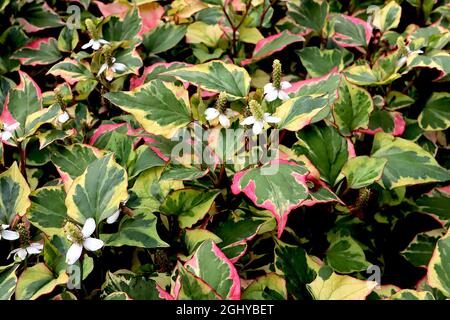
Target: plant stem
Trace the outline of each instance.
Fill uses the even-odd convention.
[[[18,144],[19,149],[20,165],[20,169],[23,176],[28,183],[26,169],[26,142],[23,146],[24,141],[23,141]]]

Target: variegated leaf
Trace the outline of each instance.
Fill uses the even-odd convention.
[[[105,156],[96,160],[89,164],[83,174],[75,179],[67,193],[65,202],[68,216],[83,225],[87,218],[94,218],[97,224],[111,216],[119,207],[119,204],[127,199],[128,195],[127,188],[127,176],[126,171],[115,162],[111,153]]]

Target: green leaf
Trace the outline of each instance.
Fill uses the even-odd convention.
[[[286,280],[282,277],[276,274],[272,273],[258,278],[249,285],[244,291],[241,298],[243,300],[287,300]]]
[[[68,280],[68,276],[64,271],[55,276],[51,270],[43,263],[39,263],[24,270],[18,280],[16,289],[15,298],[18,300],[34,300],[43,295],[50,293],[59,285],[66,284]]]
[[[306,47],[301,50],[297,51],[303,66],[305,67],[311,77],[320,77],[325,75],[335,68],[339,71],[343,70],[345,66],[345,62],[350,55],[352,54],[347,51],[340,49],[321,49],[317,47]]]
[[[318,97],[310,96],[302,96],[297,98],[289,99],[276,109],[274,116],[279,118],[282,120],[277,124],[280,129],[285,129],[291,131],[299,131],[311,123],[316,122],[315,117],[324,111],[329,112],[329,100],[327,96],[323,95]]]
[[[281,51],[291,44],[303,41],[305,40],[304,37],[298,34],[294,34],[288,31],[284,31],[282,32],[265,38],[258,41],[254,50],[251,58],[247,59],[241,61],[241,65],[246,65],[260,60],[269,57],[275,53]]]
[[[372,24],[377,28],[383,33],[391,29],[397,28],[400,22],[401,15],[402,13],[402,9],[400,5],[395,1],[390,1],[384,6],[380,10],[378,7],[375,11],[373,15],[373,19]]]
[[[203,229],[186,229],[185,232],[184,240],[186,244],[189,254],[193,253],[201,243],[202,243],[206,240],[213,240],[216,244],[220,244],[222,240],[216,235],[213,233],[207,230]]]
[[[40,65],[46,65],[51,64],[61,59],[62,56],[58,48],[58,44],[56,38],[42,38],[34,41],[23,48],[19,50],[14,53],[13,58],[19,59],[23,65],[29,65],[33,66]]]
[[[131,191],[132,194],[129,201],[127,202],[127,206],[136,209],[147,210],[150,212],[157,212],[165,198],[171,191],[183,188],[183,184],[181,181],[169,180],[160,181],[163,167],[154,167],[141,173],[136,180]]]
[[[157,54],[168,50],[176,46],[184,37],[186,33],[186,27],[184,26],[168,24],[162,24],[144,35],[143,44],[149,54]]]
[[[84,64],[68,58],[65,59],[65,60],[53,65],[47,73],[56,76],[60,76],[66,81],[70,84],[85,80],[92,78],[92,75],[88,67]]]
[[[342,169],[342,173],[344,174],[347,179],[348,186],[353,189],[358,189],[366,187],[377,181],[381,179],[387,160],[385,159],[372,158],[367,156],[357,156],[359,157],[350,158]]]
[[[29,194],[30,196],[30,189],[26,181],[22,175],[16,162],[14,162],[12,166],[7,170],[0,174],[0,221],[1,223],[10,225],[17,214],[21,216],[25,215],[27,210],[30,205]]]
[[[291,1],[287,2],[288,11],[287,15],[293,19],[300,26],[312,29],[316,32],[320,34],[326,22],[326,19],[328,14],[329,6],[327,1],[319,0],[304,0],[300,1]]]
[[[58,186],[51,186],[40,188],[31,193],[31,206],[28,212],[28,218],[31,223],[49,236],[58,235],[63,235],[62,226],[63,228],[64,221],[67,217],[67,209],[65,205],[65,200],[66,194],[62,185]]]
[[[292,295],[297,299],[309,299],[309,294],[306,288],[307,284],[312,282],[317,277],[318,265],[307,254],[303,248],[286,244],[278,240],[275,249],[275,257],[274,264],[276,273],[284,277],[286,281],[287,292]]]
[[[450,99],[450,94],[442,92],[434,92],[430,98],[427,102],[418,119],[419,126],[426,131],[445,130],[450,127],[450,111],[449,107]]]
[[[142,22],[137,9],[129,10],[123,20],[121,20],[116,16],[110,16],[108,20],[103,24],[102,28],[103,40],[111,41],[134,40],[141,28]]]
[[[15,120],[20,123],[22,130],[25,125],[26,118],[33,113],[39,111],[42,106],[41,95],[41,91],[37,85],[30,76],[23,72],[19,70],[20,80],[20,84],[12,90],[10,91],[9,98],[7,104],[8,111]]]
[[[348,274],[353,272],[366,270],[371,264],[367,261],[364,252],[359,244],[350,236],[346,235],[339,234],[334,236],[328,249],[326,253],[326,263],[336,271],[340,273]]]
[[[407,107],[413,104],[415,100],[412,98],[398,91],[390,91],[387,96],[386,99],[386,108],[390,110],[395,110]]]
[[[106,150],[113,152],[116,160],[118,164],[124,167],[127,165],[130,155],[133,150],[133,137],[128,136],[126,133],[121,133],[117,131],[113,131],[105,134],[101,136],[95,141],[94,146],[99,149]]]
[[[332,37],[335,42],[339,45],[343,47],[367,47],[369,43],[372,36],[372,26],[365,21],[351,16],[336,14],[333,18],[332,23],[334,31]]]
[[[232,64],[227,64],[221,61],[216,60],[203,64],[197,65],[190,67],[182,68],[167,72],[168,75],[174,76],[180,80],[190,82],[204,89],[214,92],[226,92],[231,100],[246,97],[249,91],[251,78],[248,73],[244,68],[238,67]]]
[[[196,276],[185,268],[181,266],[179,269],[179,277],[180,287],[177,298],[180,300],[221,300],[221,298],[217,292],[208,284],[200,278]]]
[[[336,124],[343,135],[351,135],[353,130],[360,129],[366,129],[369,124],[369,116],[374,108],[372,98],[368,91],[353,85],[347,81],[342,81],[339,90],[339,97],[335,103],[333,110],[333,114]]]
[[[326,276],[323,276],[321,270],[317,273],[319,274],[313,282],[307,285],[308,289],[315,300],[365,300],[366,298],[378,284],[377,282],[360,280],[346,275],[339,275],[334,272],[330,275],[327,271]],[[329,267],[323,267],[324,269]]]
[[[190,260],[187,261],[184,266],[187,270],[207,284],[217,293],[220,298],[230,300],[236,300],[240,298],[241,290],[239,276],[234,266],[223,254],[213,241],[207,240],[200,245]]]
[[[58,38],[58,48],[60,51],[67,52],[72,52],[76,47],[78,43],[79,39],[77,29],[69,29],[66,25],[61,31]]]
[[[105,246],[113,246],[118,247],[125,246],[132,246],[146,248],[168,247],[169,245],[160,239],[156,229],[157,222],[157,218],[153,213],[135,212],[134,217],[125,216],[120,223],[119,229],[116,233],[110,234],[101,234],[100,237],[105,242]]]
[[[294,145],[293,149],[297,155],[305,155],[319,171],[322,179],[331,185],[334,185],[337,181],[342,168],[349,158],[348,147],[348,143],[346,139],[339,135],[338,131],[333,126],[309,126],[298,133],[299,141]]]
[[[81,176],[89,164],[96,160],[102,153],[89,145],[79,144],[75,144],[67,146],[50,146],[51,154],[51,160],[58,170],[65,184],[69,187],[73,179]]]
[[[181,228],[189,228],[200,220],[204,218],[210,209],[216,197],[219,193],[218,191],[214,190],[205,191],[192,189],[183,189],[174,191],[166,197],[160,208],[161,213],[168,215],[177,215],[180,227]]]
[[[164,166],[166,162],[162,159],[149,147],[145,145],[138,147],[134,152],[134,157],[132,161],[128,165],[128,174],[130,180],[137,176],[142,172],[150,168],[161,166]]]
[[[112,153],[107,155],[92,162],[86,169],[82,175],[75,179],[67,193],[65,202],[68,216],[83,225],[87,218],[94,218],[97,224],[111,216],[119,207],[120,203],[124,201],[128,198],[127,187],[127,175],[125,170],[114,161]]]
[[[58,116],[62,113],[59,104],[54,104],[48,108],[44,108],[27,116],[22,136],[27,137],[32,136],[43,124],[50,123],[57,119]]]
[[[173,136],[178,129],[186,126],[191,120],[191,114],[188,96],[188,92],[183,87],[177,87],[173,84],[165,83],[159,80],[153,80],[131,91],[125,92],[111,92],[106,94],[105,97],[123,110],[132,114],[145,130],[151,133],[164,136],[169,138]]]
[[[108,295],[117,292],[123,292],[127,294],[130,298],[137,300],[160,300],[155,281],[151,279],[146,279],[144,276],[136,275],[129,271],[125,270],[120,270],[112,274],[109,270],[106,274],[106,280],[102,287],[103,293],[104,295]]]
[[[379,183],[389,189],[391,189],[402,186],[406,186],[432,182],[442,182],[450,180],[450,173],[439,165],[433,156],[413,142],[401,138],[397,138],[385,133],[376,133],[371,153],[372,158],[386,159],[387,163],[383,173],[382,179]]]
[[[260,167],[253,168],[238,172],[234,177],[231,189],[234,194],[242,192],[257,206],[269,210],[277,220],[278,228],[278,237],[281,236],[286,225],[288,214],[294,209],[303,205],[311,206],[317,203],[323,202],[338,201],[338,198],[326,187],[324,183],[313,177],[305,167],[294,162],[282,161],[276,161]],[[308,184],[313,185],[313,189],[310,190]]]
[[[437,242],[439,238],[442,234],[441,229],[417,234],[405,250],[400,253],[413,265],[417,267],[424,267],[428,266]]]
[[[408,289],[404,289],[389,297],[389,300],[435,300],[433,296],[430,292],[424,291],[424,292]]]
[[[442,225],[447,225],[450,220],[450,213],[448,209],[450,206],[450,189],[447,185],[447,187],[435,188],[428,193],[421,196],[416,202],[419,207],[419,211],[429,214],[436,218],[436,220],[440,221]]]
[[[4,266],[0,266],[0,300],[10,300],[15,291],[16,287],[17,280],[16,271],[19,266],[19,264],[12,264],[10,265]]]
[[[21,6],[19,14],[17,19],[24,28],[25,32],[34,32],[42,30],[48,28],[53,28],[62,26],[64,24],[61,20],[59,16],[50,8],[46,2],[43,3],[38,1],[33,2],[29,2],[25,3]]]
[[[431,259],[428,265],[428,272],[427,274],[428,282],[431,287],[439,289],[446,297],[450,297],[450,270],[448,266],[450,262],[450,231],[448,231],[442,238],[438,240],[434,251]]]

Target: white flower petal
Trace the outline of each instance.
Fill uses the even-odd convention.
[[[98,50],[100,48],[101,44],[96,40],[95,39],[92,46],[93,50]]]
[[[20,127],[20,123],[18,122],[16,122],[9,125],[6,125],[5,123],[4,127],[7,132],[8,131],[12,132],[18,128]]]
[[[82,252],[83,246],[77,243],[73,243],[67,252],[66,257],[66,263],[70,265],[74,264],[80,257]]]
[[[13,240],[17,240],[19,238],[19,234],[17,232],[8,230],[2,230],[1,233],[2,238],[12,241]]]
[[[264,87],[264,94],[267,94],[272,92],[276,90],[273,85],[272,83],[267,83]]]
[[[30,255],[33,254],[38,254],[42,251],[43,247],[43,244],[37,243],[32,243],[31,245],[26,248],[26,250]]]
[[[290,98],[288,94],[285,92],[281,90],[278,93],[278,98],[279,98],[284,101],[289,99]]]
[[[8,131],[5,131],[1,132],[1,139],[2,141],[6,141],[10,139],[11,137],[12,139],[12,133]]]
[[[255,118],[254,116],[250,116],[246,118],[240,123],[243,125],[250,125],[254,124],[256,119]]]
[[[15,255],[18,251],[22,250],[22,248],[18,248],[13,250],[8,254],[7,258],[8,260],[11,256],[12,255],[16,256]]]
[[[113,76],[112,75],[108,75],[107,77],[106,75],[106,78],[108,81],[112,81],[113,80]]]
[[[271,116],[271,115],[266,113],[264,117],[264,120],[269,123],[277,123],[281,121],[281,119],[277,117]]]
[[[113,67],[113,71],[115,72],[117,71],[122,72],[126,70],[127,68],[125,64],[121,63],[114,63]]]
[[[278,97],[278,90],[273,90],[275,91],[272,91],[266,94],[265,99],[269,102],[271,102],[277,99]]]
[[[22,261],[26,259],[27,255],[27,250],[26,250],[22,248],[20,248],[14,255],[14,259],[17,260],[18,260]],[[18,258],[20,259],[17,259]]]
[[[102,240],[94,238],[88,238],[84,240],[83,244],[84,248],[85,248],[90,251],[95,251],[100,249],[104,244]]]
[[[82,232],[84,238],[86,238],[90,236],[94,233],[96,226],[95,220],[93,218],[89,218],[86,220],[81,232]]]
[[[264,125],[264,123],[263,122],[258,120],[259,121],[255,121],[255,123],[253,125],[252,130],[255,135],[257,135],[261,133],[263,129]]]
[[[2,224],[1,227],[1,229],[5,230],[9,228],[9,225],[5,224]]]
[[[99,39],[98,41],[99,43],[104,45],[105,44],[109,44],[109,42],[103,39]]]
[[[213,108],[207,108],[205,111],[205,116],[206,120],[210,121],[216,119],[220,114],[220,113],[217,109]]]
[[[69,118],[69,114],[66,112],[62,113],[62,114],[58,116],[58,122],[61,123],[65,123]]]
[[[82,46],[81,49],[83,49],[83,50],[88,48],[92,46],[94,44],[94,40],[92,38],[90,41]]]
[[[282,81],[281,84],[281,89],[284,90],[291,88],[293,86],[287,81]]]
[[[397,69],[401,68],[402,67],[406,64],[407,60],[407,57],[403,57],[399,59],[396,65]]]
[[[107,69],[108,65],[105,63],[104,63],[99,70],[98,75],[100,75]]]
[[[219,116],[219,121],[221,125],[225,128],[229,128],[231,123],[230,124],[230,120],[228,119],[226,115],[222,114],[220,115]]]
[[[120,210],[116,210],[112,215],[107,218],[106,222],[109,224],[115,223],[119,217],[120,213]]]

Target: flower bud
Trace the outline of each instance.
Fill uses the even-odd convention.
[[[253,116],[258,120],[262,120],[264,117],[264,110],[263,110],[261,105],[255,100],[251,100],[249,103],[249,107],[251,111]]]
[[[277,59],[273,61],[273,62],[272,83],[275,89],[280,90],[281,90],[281,83],[282,69],[281,62]]]
[[[220,112],[224,111],[227,101],[227,94],[224,92],[220,92],[220,93],[216,102],[216,106],[215,106],[217,110],[222,111]]]
[[[77,243],[81,244],[83,241],[83,235],[79,227],[73,223],[69,221],[67,221],[63,228],[64,232],[69,240],[75,243]]]

